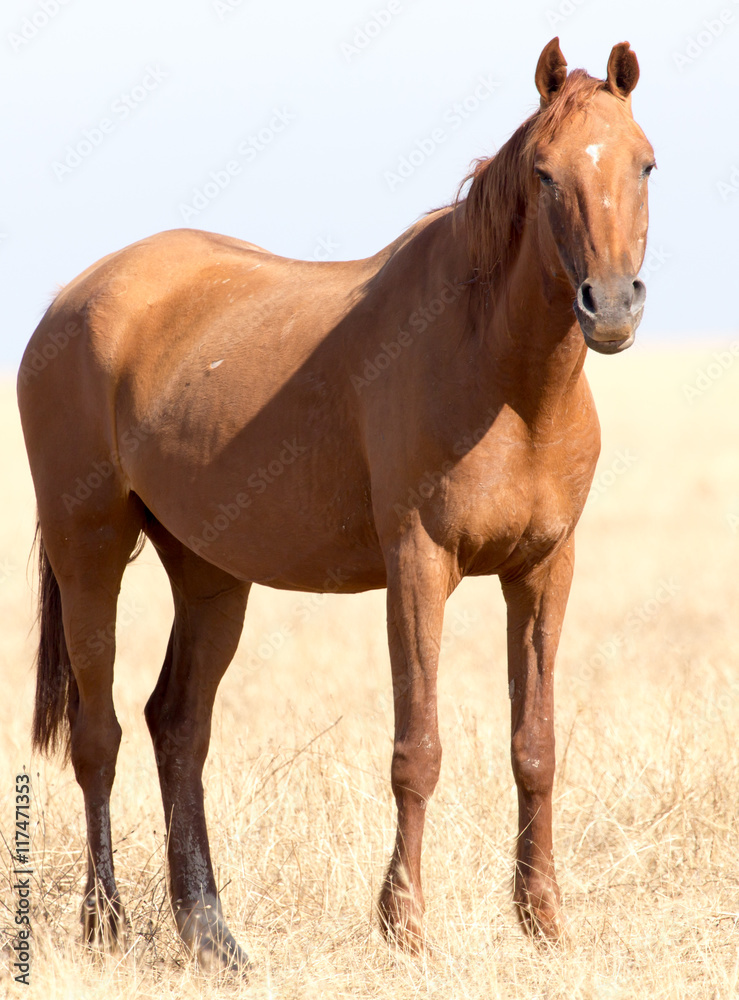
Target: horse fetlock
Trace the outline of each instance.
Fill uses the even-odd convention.
[[[217,896],[207,895],[194,902],[178,900],[175,905],[175,918],[180,937],[197,960],[201,968],[211,972],[226,971],[243,975],[252,967],[247,954],[235,940],[223,918],[220,901]]]
[[[525,931],[534,939],[551,943],[556,943],[562,940],[565,934],[559,887],[553,875],[546,875],[529,869],[524,875],[519,864],[516,874],[514,894],[514,901],[520,921]]]
[[[424,950],[423,918],[424,904],[422,891],[408,880],[405,871],[396,869],[392,865],[388,872],[377,905],[380,927],[387,941],[412,954],[422,954]]]
[[[87,893],[82,903],[80,914],[84,940],[88,945],[101,947],[108,951],[125,950],[128,927],[128,922],[124,908],[118,895],[110,897],[100,890]]]

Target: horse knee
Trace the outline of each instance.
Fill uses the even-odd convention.
[[[553,741],[543,740],[513,739],[511,751],[511,758],[514,777],[519,790],[531,795],[546,795],[551,792],[555,769],[555,758]]]
[[[438,737],[425,736],[420,739],[398,741],[395,746],[391,766],[391,783],[396,800],[404,799],[408,794],[426,801],[431,797],[438,781],[441,766],[442,750]]]

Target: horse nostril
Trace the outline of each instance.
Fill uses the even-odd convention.
[[[584,311],[592,315],[596,313],[597,309],[593,294],[592,285],[586,281],[581,284],[579,291],[579,304]]]
[[[637,312],[641,310],[644,304],[646,296],[646,285],[638,278],[633,281],[633,296],[631,306],[630,305],[631,312]]]

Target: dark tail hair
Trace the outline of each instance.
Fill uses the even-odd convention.
[[[63,629],[61,597],[59,586],[48,558],[44,545],[39,522],[36,524],[36,543],[38,547],[38,572],[39,588],[37,620],[40,626],[40,639],[36,662],[37,671],[34,715],[32,727],[33,748],[50,756],[59,750],[67,759],[70,749],[70,729],[68,715],[69,701],[76,698],[77,691]]]

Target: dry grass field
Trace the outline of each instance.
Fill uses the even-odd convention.
[[[440,669],[440,723],[445,755],[441,779],[428,813],[424,866],[430,958],[412,962],[390,952],[376,929],[373,907],[394,836],[394,810],[389,781],[392,717],[383,594],[318,598],[254,588],[241,647],[220,689],[205,777],[207,810],[216,872],[229,925],[256,962],[248,984],[222,981],[200,974],[180,946],[166,899],[162,809],[153,754],[141,712],[164,656],[172,616],[168,585],[150,546],[126,574],[118,630],[116,706],[124,732],[112,805],[118,883],[130,918],[130,948],[125,955],[92,955],[81,947],[78,914],[85,869],[82,798],[71,771],[31,755],[33,573],[26,565],[33,532],[34,502],[10,379],[0,385],[2,516],[0,523],[0,671],[0,832],[11,838],[15,775],[24,765],[32,776],[32,956],[30,989],[9,978],[14,897],[8,850],[2,852],[0,995],[66,1000],[159,997],[396,998],[555,1000],[702,1000],[739,997],[739,742],[739,357],[713,358],[725,345],[668,351],[638,345],[622,357],[589,357],[588,370],[604,430],[596,487],[578,529],[578,564],[558,660],[555,849],[569,928],[569,945],[559,950],[536,949],[520,933],[509,897],[517,804],[509,761],[504,608],[497,579],[466,580],[449,601]],[[685,397],[703,369],[705,390]]]

